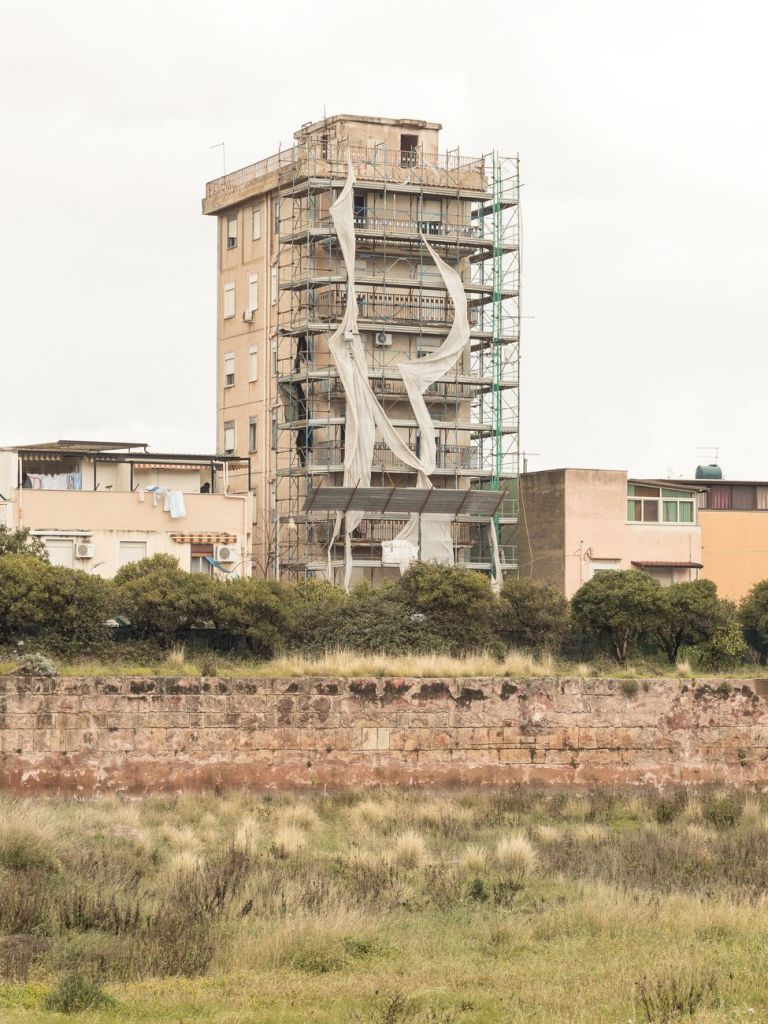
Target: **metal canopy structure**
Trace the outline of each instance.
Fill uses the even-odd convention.
[[[497,513],[506,495],[504,491],[496,490],[390,487],[345,487],[321,486],[310,492],[305,501],[304,511],[326,511],[344,513],[350,511],[385,514],[436,514],[454,516],[469,516],[490,519]]]

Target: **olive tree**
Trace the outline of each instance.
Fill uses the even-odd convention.
[[[708,579],[675,583],[662,590],[662,608],[656,629],[656,635],[671,664],[675,664],[681,647],[707,643],[724,620],[724,610],[718,597],[716,585]]]
[[[497,631],[503,641],[512,646],[553,651],[559,648],[567,633],[569,620],[568,603],[563,594],[553,584],[537,585],[531,579],[510,577],[505,580],[500,596],[497,617]]]
[[[4,525],[0,525],[0,557],[7,555],[31,555],[45,562],[49,561],[48,551],[44,543],[39,537],[33,536],[29,527],[24,527],[13,530]]]
[[[576,592],[570,604],[575,627],[605,647],[620,665],[625,665],[631,644],[655,635],[664,604],[662,589],[658,581],[647,574],[636,570],[600,571]]]

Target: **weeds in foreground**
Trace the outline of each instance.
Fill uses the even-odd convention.
[[[356,993],[340,1019],[376,1023],[387,1010],[393,977],[403,995],[392,1005],[405,1022],[462,1021],[461,1000],[488,1002],[465,1018],[498,1024],[568,1020],[568,972],[597,971],[601,979],[592,1018],[626,1020],[634,1002],[638,1020],[661,1024],[691,1012],[702,1013],[762,990],[754,951],[768,943],[768,866],[765,851],[768,796],[701,791],[696,795],[647,791],[564,794],[515,787],[486,792],[391,791],[258,797],[248,793],[78,801],[0,799],[0,1019],[6,990],[21,983],[44,986],[49,992],[80,992],[79,977],[113,992],[122,1010],[132,983],[152,978],[154,993],[174,979],[216,978],[238,969],[244,978],[319,1000],[323,992]],[[530,994],[510,1018],[501,971],[526,963],[515,983]],[[672,961],[684,947],[688,971],[657,973],[653,965]],[[640,948],[649,967],[638,983],[631,955]],[[424,995],[438,976],[450,979],[446,996]],[[727,972],[738,961],[741,991]],[[768,1012],[768,992],[759,1009]]]
[[[672,1024],[682,1018],[695,1016],[700,1007],[716,1005],[718,994],[718,986],[716,978],[712,975],[694,973],[688,970],[670,970],[663,974],[652,977],[644,977],[637,983],[637,994],[644,1021],[648,1024]]]

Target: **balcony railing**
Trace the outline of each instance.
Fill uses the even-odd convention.
[[[483,238],[482,224],[442,220],[384,217],[380,217],[356,214],[354,220],[355,230],[374,232],[385,234],[403,234],[415,236],[423,234],[431,238],[450,237],[458,236],[470,238]],[[287,219],[281,221],[281,234],[288,236],[313,229],[332,230],[332,222],[326,215],[316,217],[299,217],[293,220]]]
[[[436,469],[462,470],[483,469],[482,454],[472,446],[455,445],[438,445],[436,452]],[[343,446],[320,444],[306,450],[306,465],[315,468],[323,468],[342,467],[344,462],[344,451]],[[373,459],[373,467],[380,469],[392,469],[399,472],[415,472],[382,442],[376,442],[374,446]],[[409,446],[411,451],[416,452],[414,446]]]
[[[425,393],[425,398],[450,399],[455,400],[470,399],[477,396],[481,382],[437,381],[429,386]],[[400,378],[386,378],[371,376],[368,381],[375,394],[383,398],[408,398],[404,381]],[[316,395],[327,395],[334,398],[344,398],[345,394],[342,382],[339,377],[328,377],[310,382],[310,392]]]
[[[454,308],[447,296],[422,295],[411,292],[380,292],[357,290],[358,316],[364,320],[374,320],[379,322],[450,323],[454,316]],[[343,317],[346,306],[346,290],[342,288],[332,288],[306,300],[303,295],[300,309],[305,311],[309,320],[336,321]]]

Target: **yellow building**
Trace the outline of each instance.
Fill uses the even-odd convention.
[[[0,523],[11,529],[27,527],[45,543],[52,563],[111,577],[124,564],[162,553],[174,556],[185,570],[226,577],[251,575],[251,494],[227,494],[229,475],[242,469],[243,461],[231,456],[149,453],[146,445],[102,442],[62,441],[0,449]]]
[[[426,390],[437,450],[433,486],[456,488],[499,486],[516,477],[518,448],[519,285],[518,162],[492,153],[473,158],[454,151],[440,154],[439,124],[421,120],[338,115],[298,129],[291,148],[208,183],[202,211],[218,219],[218,307],[217,448],[248,460],[254,503],[254,573],[292,577],[330,573],[338,581],[343,559],[343,536],[333,543],[333,515],[304,511],[306,497],[320,485],[342,483],[347,415],[345,394],[326,343],[345,313],[347,277],[329,211],[351,171],[354,177],[355,274],[360,333],[365,348],[370,388],[404,442],[417,456],[423,442],[396,363],[426,356],[443,344],[455,316],[443,281],[426,242],[460,275],[468,300],[471,338],[456,367]],[[383,567],[382,542],[393,539],[406,523],[402,516],[366,517],[351,533],[353,578],[375,581],[397,570]],[[492,568],[486,529],[460,516],[452,525],[455,560],[482,569]],[[378,439],[375,444],[371,485],[415,486],[417,475]],[[511,496],[501,514],[502,557],[508,569],[517,567],[514,537],[516,502]],[[246,470],[232,476],[233,487],[248,487]]]
[[[685,485],[698,488],[698,514],[702,536],[702,560],[704,564],[702,576],[715,582],[720,595],[735,600],[741,600],[754,584],[768,577],[768,481],[732,481],[721,479],[697,479],[684,481]]]

